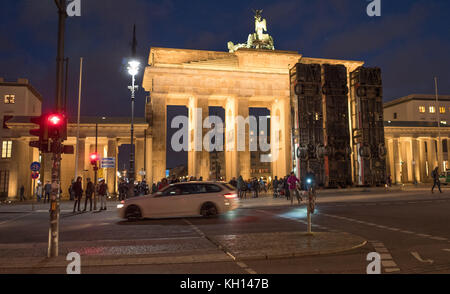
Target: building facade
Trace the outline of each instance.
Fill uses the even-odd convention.
[[[385,132],[385,136],[386,146],[388,150],[387,167],[388,171],[394,183],[424,183],[432,181],[431,172],[435,167],[439,167],[440,172],[449,169],[450,154],[448,148],[450,141],[450,95],[439,95],[437,101],[435,95],[427,95],[413,94],[384,104]]]
[[[40,116],[42,107],[42,97],[36,89],[31,85],[27,79],[19,79],[13,82],[6,81],[0,77],[0,116],[2,128],[0,130],[1,145],[0,170],[0,198],[5,198],[9,195],[18,195],[21,186],[30,187],[27,182],[20,182],[21,176],[25,171],[25,168],[21,161],[14,155],[21,154],[27,158],[36,158],[36,152],[29,148],[27,142],[15,139],[12,131],[6,127],[7,121],[16,116]]]

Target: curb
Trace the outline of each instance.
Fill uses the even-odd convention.
[[[108,256],[103,259],[94,258],[94,259],[81,256],[81,266],[87,267],[104,266],[116,266],[139,265],[149,265],[172,264],[198,263],[211,262],[217,262],[230,261],[229,256],[223,253],[219,253],[217,254],[194,255],[176,256],[152,257],[146,257],[112,258],[112,256]],[[58,257],[58,260],[51,260],[44,258],[40,258],[34,261],[30,261],[30,258],[10,259],[6,261],[13,264],[5,264],[4,261],[0,260],[0,269],[17,269],[50,268],[66,268],[71,261],[67,261],[62,257]]]

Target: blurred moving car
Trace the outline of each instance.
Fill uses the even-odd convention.
[[[238,205],[237,193],[234,187],[226,183],[218,182],[183,182],[169,185],[162,190],[151,195],[147,195],[129,199],[123,201],[117,206],[120,217],[128,219],[177,217],[196,216],[210,217],[236,209]]]

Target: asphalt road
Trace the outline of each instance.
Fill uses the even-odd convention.
[[[318,204],[317,212],[313,217],[313,230],[317,232],[332,231],[348,232],[365,238],[369,242],[364,247],[338,254],[283,259],[249,260],[244,262],[228,261],[162,264],[83,267],[82,273],[123,273],[192,274],[206,273],[211,274],[244,274],[248,273],[267,274],[336,273],[353,273],[364,274],[369,263],[366,259],[368,253],[376,251],[381,254],[383,267],[389,267],[393,273],[450,273],[450,193],[432,195],[423,191],[396,193],[382,201],[341,200],[337,196],[336,201]],[[175,243],[198,237],[201,233],[206,236],[305,231],[306,210],[304,206],[274,205],[249,205],[216,218],[206,219],[201,218],[150,220],[130,222],[119,219],[114,208],[114,203],[109,203],[109,211],[72,214],[69,204],[64,204],[60,222],[60,243],[84,242],[95,247],[98,242],[111,241],[129,242],[139,240],[171,240]],[[18,245],[31,249],[35,244],[47,242],[49,217],[45,207],[41,205],[34,211],[28,211],[19,206],[12,206],[0,209],[0,249]],[[65,273],[66,268],[40,268],[38,269],[0,269],[0,273]],[[2,249],[0,253],[0,257],[7,258],[8,254],[15,255],[14,251]],[[283,240],[279,240],[279,246],[283,246]]]

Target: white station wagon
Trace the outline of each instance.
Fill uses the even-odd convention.
[[[120,217],[128,219],[153,218],[185,217],[190,216],[202,216],[206,217],[213,216],[233,210],[239,206],[238,202],[237,193],[234,187],[226,183],[218,182],[182,182],[169,185],[160,191],[151,195],[142,196],[128,199],[122,202],[117,206]]]

